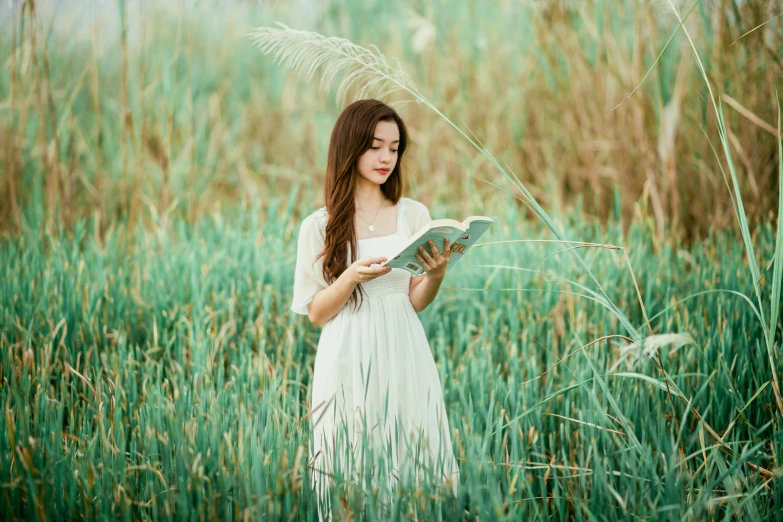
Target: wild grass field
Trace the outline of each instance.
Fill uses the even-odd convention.
[[[308,467],[309,387],[320,328],[290,311],[297,234],[302,218],[320,206],[329,132],[344,102],[335,93],[358,94],[363,84],[345,82],[347,72],[388,60],[412,82],[391,95],[411,131],[413,146],[406,160],[406,196],[425,202],[434,218],[486,214],[498,222],[446,280],[436,300],[421,315],[440,375],[461,476],[459,498],[445,499],[422,487],[401,487],[392,520],[430,519],[438,509],[446,520],[783,520],[781,501],[780,295],[783,270],[783,162],[779,94],[783,64],[783,13],[775,2],[730,0],[683,2],[604,1],[406,2],[184,2],[158,5],[141,1],[22,2],[0,7],[0,504],[0,519],[251,520],[317,520]],[[346,483],[334,489],[339,520],[378,520],[377,492]],[[285,66],[304,38],[321,46],[323,61],[311,80]],[[252,32],[275,22],[354,43],[319,40],[312,33]],[[363,61],[338,55],[365,49]],[[315,59],[305,52],[299,72]]]

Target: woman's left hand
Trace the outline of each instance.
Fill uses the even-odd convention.
[[[442,280],[445,276],[446,270],[448,266],[451,254],[448,237],[444,241],[444,246],[443,253],[439,253],[433,241],[428,241],[432,254],[426,251],[423,246],[419,246],[419,252],[416,256],[424,268],[427,276],[432,278],[436,278]]]

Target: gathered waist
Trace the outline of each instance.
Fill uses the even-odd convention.
[[[410,274],[404,270],[398,269],[393,269],[389,273],[358,285],[364,290],[365,296],[372,299],[397,294],[401,294],[408,295],[410,286]]]
[[[408,289],[390,285],[380,285],[369,289],[364,287],[365,295],[359,298],[362,304],[357,311],[354,304],[349,300],[335,317],[336,318],[341,317],[345,319],[359,315],[383,313],[378,311],[370,312],[378,306],[385,310],[387,306],[398,307],[412,307],[408,295]],[[389,299],[403,301],[401,306],[398,302],[385,304],[383,301]]]

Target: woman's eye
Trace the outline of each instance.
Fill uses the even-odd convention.
[[[394,153],[397,153],[399,151],[396,150],[394,150],[390,152]]]
[[[377,150],[380,148],[378,147],[371,147],[372,150]]]

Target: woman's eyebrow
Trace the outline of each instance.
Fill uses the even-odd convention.
[[[377,140],[385,143],[386,142],[382,139],[375,137],[374,136],[374,140]],[[399,143],[400,140],[396,140],[392,142],[390,143]]]

